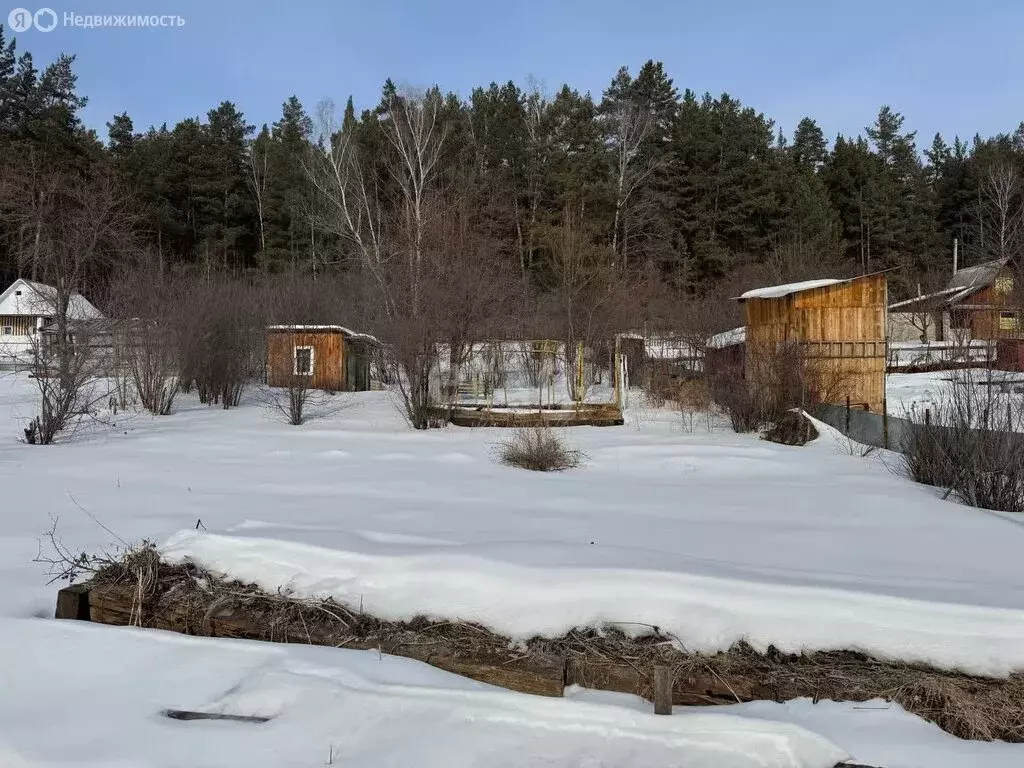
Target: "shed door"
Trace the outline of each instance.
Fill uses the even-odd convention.
[[[347,391],[368,391],[368,371],[366,351],[362,345],[349,343],[347,347],[347,353],[345,357],[346,375],[345,380]]]

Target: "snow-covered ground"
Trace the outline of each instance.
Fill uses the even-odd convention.
[[[548,766],[586,768],[830,768],[847,753],[825,738],[789,723],[717,713],[688,712],[677,717],[657,717],[630,707],[514,694],[452,675],[419,663],[371,652],[191,638],[172,634],[64,622],[6,620],[0,633],[0,657],[14,662],[5,669],[0,706],[0,764],[6,768],[182,768],[313,768],[330,765],[364,768],[515,768]],[[273,718],[265,724],[212,721],[177,722],[160,716],[168,708]]]
[[[549,701],[499,692],[408,662],[360,653],[187,639],[169,635],[32,620],[52,613],[55,593],[33,556],[53,516],[67,545],[87,551],[117,543],[91,516],[125,540],[157,539],[171,556],[194,555],[244,578],[358,602],[381,615],[433,614],[481,621],[516,636],[560,632],[571,624],[639,621],[672,628],[692,648],[725,647],[738,638],[787,648],[860,647],[881,654],[994,673],[1024,667],[1024,525],[937,498],[935,490],[894,477],[877,453],[866,459],[829,434],[806,448],[788,448],[722,430],[683,432],[678,417],[664,411],[633,409],[626,427],[571,429],[566,435],[590,457],[582,468],[555,475],[529,473],[494,463],[494,443],[508,434],[488,429],[407,430],[385,393],[349,394],[350,406],[325,420],[289,427],[253,402],[225,412],[182,397],[171,416],[119,415],[64,444],[36,448],[18,443],[19,420],[32,414],[31,390],[25,377],[0,377],[0,486],[4,492],[0,550],[0,658],[19,660],[11,696],[0,696],[0,741],[35,765],[318,765],[332,745],[358,756],[350,765],[473,765],[630,766],[825,765],[838,759],[827,744],[771,722],[802,722],[863,762],[887,766],[1024,765],[1024,747],[961,743],[895,708],[880,711],[844,705],[750,705],[736,713],[760,720],[759,732],[746,720],[657,719],[633,711],[635,702]],[[242,708],[245,714],[279,714],[251,743],[254,725],[166,722],[154,713],[173,706]],[[763,738],[790,757],[754,762],[749,739]],[[863,728],[871,717],[885,736],[874,746]],[[83,729],[59,731],[71,707]],[[101,689],[103,703],[82,714],[82,702]],[[138,739],[99,747],[136,726]],[[724,743],[735,745],[731,758],[710,754]],[[261,762],[260,744],[280,759]],[[88,732],[97,752],[81,748]],[[193,533],[199,518],[210,534]]]
[[[979,401],[987,395],[984,388],[991,379],[993,402],[998,406],[1004,407],[1009,398],[1020,403],[1024,389],[1024,374],[1000,371],[989,371],[982,369],[969,369],[955,371],[943,370],[921,373],[892,373],[887,375],[886,386],[888,409],[891,414],[904,418],[913,411],[933,410],[947,403],[953,377],[958,380],[969,379],[979,387]]]

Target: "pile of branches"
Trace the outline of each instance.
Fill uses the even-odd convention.
[[[562,685],[573,684],[652,697],[652,673],[655,666],[669,666],[675,679],[674,699],[677,704],[726,704],[757,700],[785,701],[800,698],[861,702],[876,699],[894,702],[960,738],[1024,742],[1024,675],[1016,674],[1004,679],[981,678],[920,665],[881,660],[853,651],[827,651],[787,655],[772,647],[762,654],[744,642],[715,654],[689,652],[679,638],[653,625],[620,625],[573,630],[560,637],[515,642],[474,622],[436,620],[420,616],[408,621],[388,621],[332,599],[300,599],[284,591],[269,593],[254,585],[230,580],[191,563],[169,564],[161,561],[155,547],[147,545],[124,552],[121,557],[97,559],[89,581],[93,621],[168,629],[203,636],[232,637],[365,649],[416,658],[484,681],[523,691],[561,695]]]

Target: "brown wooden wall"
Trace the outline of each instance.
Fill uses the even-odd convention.
[[[792,342],[802,346],[816,376],[820,377],[819,394],[824,400],[843,403],[849,396],[851,403],[878,411],[882,409],[885,396],[887,283],[885,274],[865,276],[845,283],[796,293],[773,299],[750,299],[745,302],[747,329],[747,356],[756,358],[761,350],[769,354],[779,343]],[[759,365],[747,364],[755,384]]]
[[[331,391],[343,391],[345,387],[345,341],[342,333],[334,331],[267,331],[267,368],[268,384],[275,387],[288,387],[294,378],[294,347],[299,346],[310,346],[314,349],[313,372],[309,387]]]
[[[1024,308],[1019,306],[1020,291],[999,292],[991,284],[964,300],[963,304],[968,307],[961,311],[968,313],[971,338],[979,340],[1024,339]],[[1002,328],[1000,322],[1003,311],[1015,311],[1017,315],[1017,328]],[[1007,268],[1000,276],[1012,278],[1012,272]],[[991,307],[990,311],[982,307]]]

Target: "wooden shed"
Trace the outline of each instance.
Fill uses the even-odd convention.
[[[828,402],[845,403],[847,397],[852,405],[876,411],[882,410],[885,397],[887,273],[876,273],[844,280],[824,279],[758,289],[746,292],[738,298],[744,305],[746,320],[746,377],[757,387],[759,376],[759,359],[786,344],[797,344],[808,363],[810,375],[816,379],[811,385],[821,399]]]
[[[373,336],[355,332],[342,326],[330,325],[275,325],[267,328],[267,381],[271,387],[290,387],[298,380],[307,382],[310,388],[332,391],[365,391],[370,389],[370,363],[373,350],[380,344]]]

